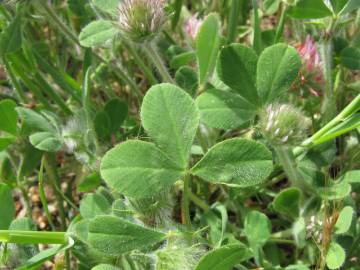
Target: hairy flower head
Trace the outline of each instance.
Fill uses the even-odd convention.
[[[202,20],[198,18],[198,14],[197,13],[193,15],[187,20],[186,21],[184,27],[185,32],[186,32],[194,41],[202,24]]]
[[[271,104],[261,113],[260,118],[260,129],[263,135],[272,143],[278,145],[291,144],[289,145],[300,143],[306,136],[306,132],[310,123],[309,119],[305,116],[301,110],[296,108],[291,105],[285,104]]]
[[[119,18],[118,22],[120,29],[125,36],[129,39],[135,42],[140,43],[146,41],[152,40],[161,30],[163,26],[166,21],[167,17],[164,7],[164,0],[123,0],[120,4],[118,8],[119,14]]]

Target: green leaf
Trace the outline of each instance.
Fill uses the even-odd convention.
[[[63,144],[63,143],[62,139],[52,132],[36,132],[29,137],[30,143],[36,148],[43,151],[50,152],[56,152],[60,150]]]
[[[128,115],[128,107],[127,103],[117,98],[115,98],[106,103],[106,104],[104,109],[108,116],[110,121],[110,129],[111,133],[114,133],[119,130],[119,129]]]
[[[0,130],[6,132],[15,136],[17,135],[17,124],[18,116],[16,110],[15,111],[16,104],[14,101],[7,99],[0,101],[0,119],[1,117],[0,126]]]
[[[359,8],[360,6],[360,2],[357,0],[348,0],[347,4],[345,6],[341,11],[339,14],[340,15],[344,15],[353,11]]]
[[[181,53],[173,57],[170,63],[171,68],[176,69],[186,65],[194,60],[196,60],[196,53],[193,51],[189,51],[187,52]]]
[[[282,191],[278,194],[276,196],[273,202],[273,206],[276,211],[282,214],[284,214],[293,218],[297,218],[299,215],[300,211],[301,191],[297,188],[289,188]]]
[[[263,5],[264,10],[266,14],[272,14],[276,12],[279,8],[279,6],[281,2],[281,0],[264,0]]]
[[[325,17],[330,16],[333,14],[325,4],[323,0],[300,0],[298,1],[297,1],[296,5],[290,8],[288,12],[288,14],[294,18],[299,19],[317,19]]]
[[[54,128],[45,117],[38,113],[30,109],[19,107],[17,107],[16,110],[23,121],[23,125],[25,129],[35,131],[44,131],[53,132]]]
[[[113,39],[118,32],[116,28],[114,27],[113,22],[104,20],[97,20],[99,21],[94,21],[89,24],[85,27],[82,30],[79,36],[79,40],[81,45],[85,47],[97,47],[105,45],[109,40]]]
[[[80,205],[80,213],[83,218],[89,218],[89,219],[93,218],[98,215],[102,215],[109,214],[111,209],[111,206],[107,199],[102,195],[100,194],[95,193],[93,194],[88,194],[81,200]]]
[[[252,257],[252,253],[246,246],[237,244],[230,244],[211,251],[205,255],[201,258],[198,264],[195,268],[195,270],[231,270],[237,264],[247,260]]]
[[[203,22],[200,28],[196,38],[196,50],[199,72],[199,82],[202,86],[202,84],[206,83],[207,79],[211,76],[215,66],[216,60],[218,54],[220,43],[220,21],[218,15],[214,13],[210,13]]]
[[[201,95],[197,98],[196,102],[200,112],[200,120],[209,126],[214,128],[225,129],[231,129],[239,127],[245,123],[249,121],[255,117],[257,111],[256,107],[248,102],[240,96],[231,92],[223,91],[215,89],[211,89],[206,91]]]
[[[102,264],[98,265],[92,268],[92,270],[120,270],[120,269],[114,266],[107,264]]]
[[[254,250],[258,248],[261,248],[269,239],[271,235],[271,224],[269,220],[266,215],[257,211],[250,211],[245,218],[244,231],[250,245]]]
[[[43,250],[28,260],[25,264],[15,270],[24,270],[37,269],[45,262],[49,260],[55,256],[56,254],[61,253],[69,249],[74,245],[74,241],[70,238],[67,244],[61,245],[56,246],[48,249]]]
[[[349,1],[350,0],[330,0],[332,6],[335,13],[338,14],[339,14],[344,7]]]
[[[259,58],[257,69],[257,85],[259,94],[264,105],[265,104],[271,102],[290,89],[291,85],[298,75],[301,65],[301,60],[295,48],[292,47],[286,44],[280,43],[267,48],[262,53]]]
[[[89,223],[89,243],[96,249],[110,255],[118,255],[135,250],[143,249],[151,247],[151,246],[164,240],[165,234],[157,231],[145,228],[118,217],[112,216],[98,216]]]
[[[96,134],[100,141],[104,141],[109,140],[109,139],[111,135],[111,124],[110,119],[108,115],[105,111],[101,110],[96,113],[94,121],[94,127]]]
[[[0,183],[0,211],[1,215],[0,222],[0,230],[7,230],[15,216],[15,206],[12,195],[12,191],[6,184]]]
[[[2,135],[4,136],[0,137],[0,151],[3,151],[5,149],[11,144],[15,141],[16,141],[16,137],[15,137],[11,135],[6,136]]]
[[[116,15],[117,13],[117,9],[120,3],[120,0],[92,0],[96,7],[105,12],[109,13],[113,15]]]
[[[259,98],[256,87],[256,69],[258,58],[254,50],[250,48],[240,44],[231,44],[221,50],[218,61],[217,68],[217,72],[221,80],[229,87],[234,91],[239,94],[250,103],[256,105],[259,103]]]
[[[314,143],[319,144],[320,144],[333,139],[353,130],[359,127],[360,127],[360,113],[355,113],[335,126],[335,127],[331,129],[318,139],[314,141]]]
[[[350,170],[352,171],[348,171],[342,176],[338,179],[344,182],[352,184],[356,184],[360,183],[360,170]]]
[[[232,186],[241,187],[246,187],[256,185],[263,182],[273,169],[272,154],[265,146],[260,143],[251,140],[235,138],[236,139],[229,139],[217,144],[209,150],[206,154],[191,170],[193,174],[202,178],[207,181],[215,183],[220,183]]]
[[[186,66],[182,67],[176,72],[175,77],[176,83],[183,89],[191,96],[194,97],[198,88],[198,77],[196,71],[189,67]]]
[[[170,186],[182,177],[183,171],[159,149],[154,144],[146,142],[133,140],[130,140],[115,147],[106,153],[101,162],[101,175],[108,185],[117,191],[131,197],[147,197],[152,196],[157,193]]]
[[[336,223],[335,226],[335,233],[338,234],[345,234],[350,229],[355,212],[351,206],[345,206],[340,213]]]
[[[341,63],[346,67],[349,69],[354,70],[360,70],[360,48],[354,47],[348,47],[341,51]]]
[[[162,150],[173,160],[178,164],[178,167],[185,168],[188,166],[188,162],[190,151],[199,123],[199,115],[198,110],[192,98],[185,92],[181,89],[171,84],[160,84],[152,87],[147,93],[144,98],[141,110],[141,115],[142,123],[146,131],[155,142],[158,147]]]
[[[316,189],[319,195],[323,198],[329,200],[341,200],[348,196],[350,194],[351,190],[351,185],[345,182],[339,181],[335,181],[330,183],[328,187],[319,187]]]
[[[101,185],[101,178],[98,172],[95,172],[88,175],[78,184],[77,189],[78,192],[89,192],[94,189]]]
[[[326,264],[329,269],[338,269],[344,264],[346,256],[346,254],[344,250],[339,244],[335,242],[331,242],[331,243],[326,256]]]
[[[22,45],[22,31],[21,27],[22,23],[22,15],[20,12],[9,25],[1,32],[0,37],[0,53],[1,55],[5,55],[20,50]]]

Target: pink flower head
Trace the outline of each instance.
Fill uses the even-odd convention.
[[[198,19],[198,15],[197,13],[193,15],[185,22],[184,28],[185,32],[193,39],[195,39],[201,26],[202,22],[202,20]]]
[[[306,66],[308,72],[312,72],[320,67],[320,56],[317,50],[317,47],[315,42],[313,38],[309,35],[306,38],[305,43],[300,44],[296,47],[301,57],[303,62]]]

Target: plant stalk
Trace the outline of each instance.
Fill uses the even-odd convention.
[[[283,4],[280,18],[276,32],[274,40],[274,44],[278,43],[280,40],[283,34],[285,22],[285,20],[287,13],[287,6],[284,4]]]
[[[10,243],[23,244],[66,244],[68,241],[65,232],[55,232],[33,231],[27,231],[7,230],[0,230],[0,242]]]
[[[227,40],[229,44],[235,42],[236,40],[237,29],[238,23],[238,19],[240,14],[241,8],[241,0],[232,0],[229,17],[228,23],[227,36]]]
[[[189,229],[191,229],[190,207],[190,181],[191,177],[190,174],[188,174],[184,177],[183,186],[182,206],[182,224],[183,224]]]
[[[295,157],[291,149],[285,146],[278,146],[274,147],[276,153],[283,168],[283,169],[293,186],[300,186],[300,179],[299,174],[296,169],[296,162]]]
[[[160,76],[161,76],[163,81],[169,83],[176,84],[175,82],[169,73],[167,68],[158,52],[157,48],[155,47],[154,43],[150,42],[143,44],[147,56],[154,66],[158,71]]]

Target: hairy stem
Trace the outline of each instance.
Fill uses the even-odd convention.
[[[159,54],[157,49],[154,44],[150,42],[151,43],[144,43],[144,49],[147,56],[152,63],[158,71],[160,76],[161,76],[163,81],[169,83],[176,84],[169,73],[168,70]]]
[[[275,151],[283,168],[283,169],[291,183],[295,186],[300,186],[299,175],[296,169],[296,162],[295,157],[291,149],[285,146],[275,146]]]
[[[183,185],[183,189],[182,206],[182,224],[187,225],[185,226],[189,229],[191,228],[190,209],[190,180],[191,176],[188,174],[184,177]]]

